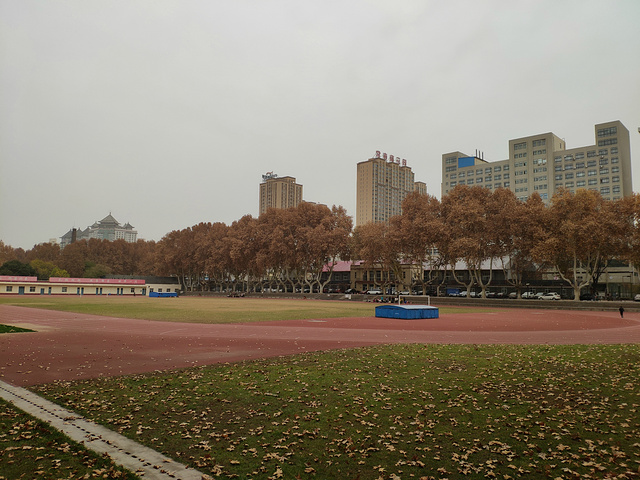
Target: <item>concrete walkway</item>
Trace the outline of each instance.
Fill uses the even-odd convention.
[[[159,453],[95,423],[89,421],[71,411],[65,409],[25,389],[0,381],[0,397],[27,413],[45,422],[66,435],[76,442],[101,455],[107,454],[113,462],[124,467],[143,479],[156,480],[201,480],[208,477],[193,469],[186,467]]]

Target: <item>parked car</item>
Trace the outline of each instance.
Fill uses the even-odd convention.
[[[356,294],[359,292],[356,289],[350,288],[345,291],[345,294]]]
[[[371,289],[366,291],[366,294],[371,295],[381,295],[382,293],[382,291],[378,289]]]
[[[555,292],[547,292],[538,297],[539,299],[544,300],[560,300],[561,298],[559,294]]]
[[[537,298],[535,294],[532,292],[527,291],[522,293],[521,298],[526,299],[535,299]]]
[[[634,301],[639,301],[640,303],[640,294],[636,294],[634,297]]]
[[[593,300],[596,298],[590,293],[582,293],[579,298],[580,300],[589,301]]]

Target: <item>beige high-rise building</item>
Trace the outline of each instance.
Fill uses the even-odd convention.
[[[387,153],[382,154],[378,151],[374,157],[357,164],[356,218],[356,226],[374,222],[388,222],[391,217],[400,214],[402,201],[410,193],[417,190],[421,193],[426,193],[426,184],[422,182],[415,182],[413,172],[404,159],[396,158],[391,154],[387,159]]]
[[[515,139],[509,141],[509,159],[487,163],[480,155],[470,156],[460,152],[453,152],[442,155],[442,195],[446,194],[457,185],[479,185],[494,190],[498,188],[508,188],[514,192],[519,199],[524,201],[536,191],[546,204],[558,189],[563,187],[572,191],[582,188],[598,191],[606,199],[617,199],[632,194],[632,179],[629,131],[619,120],[595,125],[595,144],[587,146],[567,149],[565,141],[552,133],[541,134]]]
[[[298,206],[302,201],[302,185],[296,183],[296,178],[288,176],[279,177],[272,172],[269,172],[262,176],[262,182],[260,185],[259,214],[263,214],[270,208],[274,208],[283,209]]]

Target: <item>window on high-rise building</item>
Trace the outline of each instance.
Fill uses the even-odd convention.
[[[613,126],[615,127],[613,127],[598,129],[597,134],[598,137],[612,136],[617,134],[617,127]]]

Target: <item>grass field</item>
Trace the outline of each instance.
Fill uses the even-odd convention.
[[[281,299],[202,297],[157,298],[139,297],[95,296],[49,297],[51,296],[15,297],[0,298],[0,304],[19,305],[46,309],[125,318],[145,319],[176,322],[211,323],[230,323],[280,320],[310,319],[375,316],[375,303],[361,302],[301,299]],[[491,311],[489,308],[464,308],[465,312]],[[455,307],[440,308],[444,312],[461,310]]]
[[[25,414],[0,399],[0,479],[81,479],[85,478],[136,479],[135,475],[115,465],[108,459],[85,449],[48,425]]]
[[[5,333],[12,333],[29,332],[33,332],[33,330],[18,327],[14,326],[0,324],[0,334]]]
[[[342,479],[529,478],[573,479],[586,478],[639,478],[640,470],[640,345],[554,346],[460,345],[418,345],[412,344],[330,351],[143,375],[47,385],[31,388],[45,397],[216,478],[338,478]],[[173,321],[218,322],[297,318],[319,318],[373,315],[373,304],[329,301],[186,298],[173,299],[111,298],[14,298],[0,302],[87,313]],[[27,478],[53,478],[120,478],[123,474],[108,464],[100,464],[80,447],[0,402],[0,479]]]
[[[637,380],[640,373],[640,347],[636,345],[608,346],[481,346],[397,345],[336,351],[146,375],[43,386],[34,390],[45,396],[210,475],[222,478],[329,478],[352,479],[497,478],[637,478],[640,465],[640,401]]]

